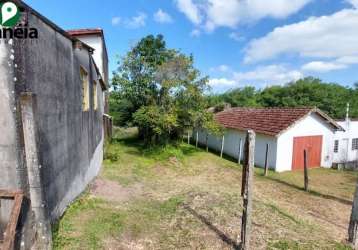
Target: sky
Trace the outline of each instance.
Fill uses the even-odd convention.
[[[351,86],[358,81],[358,0],[130,0],[63,0],[59,1],[51,0],[25,0],[25,2],[64,29],[91,28],[100,28],[104,30],[109,55],[111,72],[117,68],[117,62],[143,37],[150,34],[163,34],[168,47],[178,49],[184,53],[194,55],[195,65],[201,72],[203,76],[209,76],[213,94],[240,87],[253,86],[260,88],[273,85],[281,85],[308,76],[318,77],[327,82],[334,82],[346,86]]]

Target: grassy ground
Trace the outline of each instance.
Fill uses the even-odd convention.
[[[241,168],[233,162],[220,158],[214,154],[183,144],[162,148],[146,149],[133,137],[135,130],[125,131],[121,130],[116,133],[115,141],[107,147],[106,158],[101,174],[85,194],[72,205],[57,225],[53,232],[55,249],[232,249],[236,247],[237,236],[240,232],[242,205],[240,194],[241,184]],[[257,169],[255,174],[252,243],[252,249],[351,249],[344,245],[357,173],[320,169],[310,170],[310,193],[302,191],[303,178],[302,172],[294,172],[279,174],[271,172],[268,177],[262,177],[262,170]]]

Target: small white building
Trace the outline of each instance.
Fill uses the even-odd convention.
[[[266,148],[268,147],[268,167],[278,172],[303,169],[304,159],[304,150],[308,151],[308,167],[331,167],[334,159],[333,154],[334,138],[335,132],[343,129],[340,125],[323,112],[316,108],[232,108],[215,114],[215,120],[226,129],[223,137],[217,137],[209,134],[204,130],[199,130],[194,132],[194,138],[197,132],[199,144],[205,145],[208,142],[208,147],[214,150],[220,151],[223,143],[223,151],[226,155],[243,160],[243,147],[248,129],[253,129],[256,133],[255,156],[255,165],[261,167],[265,166],[266,154]]]
[[[343,121],[338,121],[337,123],[344,128],[345,131],[340,131],[335,134],[334,147],[334,164],[340,164],[358,162],[358,119],[356,120],[347,118]]]

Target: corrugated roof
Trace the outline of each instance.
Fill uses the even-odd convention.
[[[244,130],[252,129],[257,133],[273,136],[277,135],[284,131],[301,119],[313,112],[317,113],[320,116],[336,129],[341,130],[343,129],[335,121],[318,109],[309,107],[304,107],[302,108],[231,108],[216,114],[215,116],[215,120],[224,127],[233,129]]]

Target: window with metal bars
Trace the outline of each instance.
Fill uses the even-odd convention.
[[[353,140],[352,138],[352,150],[358,150],[358,138],[354,138]]]
[[[334,143],[334,153],[338,153],[339,147],[339,140],[335,140]]]

